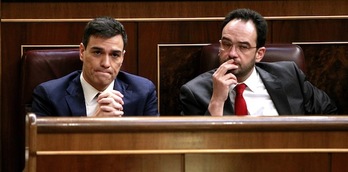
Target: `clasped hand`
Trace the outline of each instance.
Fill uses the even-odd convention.
[[[93,116],[100,117],[120,117],[124,114],[123,109],[123,103],[124,105],[123,98],[124,96],[119,91],[113,90],[111,91],[105,91],[100,94],[97,99],[98,106],[96,112]]]

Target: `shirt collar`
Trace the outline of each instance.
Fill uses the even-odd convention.
[[[254,67],[252,72],[251,75],[242,83],[245,83],[250,90],[254,92],[257,89],[258,83],[262,82],[262,81],[255,67]],[[238,84],[234,84],[233,86],[232,84],[232,89],[234,89],[234,87]]]
[[[262,81],[255,67],[254,66],[253,71],[249,77],[248,77],[244,83],[247,85],[250,90],[254,92],[255,91],[257,90],[258,86],[258,85],[261,81],[262,84]]]
[[[83,71],[80,76],[80,80],[83,90],[86,103],[87,103],[91,102],[94,98],[100,91],[99,91],[96,89],[85,80],[83,76]],[[105,89],[108,91],[113,90],[114,85],[114,81],[112,81],[108,87]]]

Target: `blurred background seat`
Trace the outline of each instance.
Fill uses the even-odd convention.
[[[25,113],[30,109],[32,98],[32,93],[34,88],[38,85],[43,82],[61,77],[73,71],[82,69],[82,62],[79,58],[79,48],[70,48],[68,49],[52,49],[34,50],[30,50],[24,53],[22,58],[22,62],[21,95],[21,103],[24,107]]]

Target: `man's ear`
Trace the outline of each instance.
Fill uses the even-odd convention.
[[[256,62],[260,62],[263,58],[265,54],[266,50],[266,48],[264,47],[260,47],[257,51],[255,60]]]
[[[82,62],[83,60],[83,53],[84,55],[85,48],[83,44],[84,43],[80,43],[79,49],[80,59]]]

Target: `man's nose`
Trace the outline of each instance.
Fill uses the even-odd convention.
[[[110,67],[110,56],[106,54],[102,59],[101,64],[102,66],[107,68]]]
[[[239,54],[238,47],[234,45],[232,45],[229,49],[229,51],[228,52],[230,57],[235,57]]]

